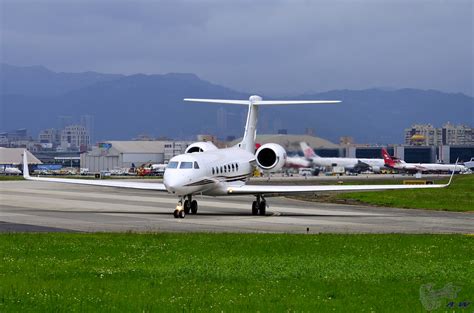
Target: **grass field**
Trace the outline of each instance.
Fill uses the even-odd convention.
[[[23,176],[15,175],[16,176],[10,175],[0,175],[0,181],[11,181],[24,180]]]
[[[382,192],[364,192],[339,194],[332,198],[334,200],[350,200],[375,205],[391,207],[408,208],[414,208],[438,210],[453,211],[474,211],[474,175],[458,175],[453,178],[451,187],[440,189],[410,190],[384,191]],[[446,181],[438,181],[435,183],[446,183]]]
[[[451,300],[455,306],[465,301],[474,302],[474,237],[459,235],[325,235],[197,234],[8,234],[0,235],[0,312],[33,312],[111,311],[126,312],[176,311],[183,312],[257,311],[266,312],[301,311],[326,312],[424,312],[425,308],[420,300],[420,292],[430,284],[437,290],[450,285],[460,289],[454,299],[439,297],[438,311],[445,311]],[[474,304],[469,304],[467,313],[472,311]]]

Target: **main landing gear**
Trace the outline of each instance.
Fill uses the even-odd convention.
[[[175,218],[184,218],[186,214],[197,214],[198,208],[198,204],[196,200],[192,200],[192,195],[189,195],[184,197],[185,199],[183,203],[183,199],[180,199],[173,214]]]
[[[264,195],[256,195],[256,201],[253,201],[252,206],[252,215],[257,215],[259,214],[263,216],[266,214],[266,201],[263,196]]]

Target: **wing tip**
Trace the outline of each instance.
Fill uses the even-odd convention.
[[[454,168],[450,176],[450,178],[448,182],[445,186],[447,187],[450,186],[454,176],[456,169],[459,159],[458,157],[457,160],[456,160]]]

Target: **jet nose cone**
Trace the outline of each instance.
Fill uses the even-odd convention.
[[[165,171],[165,173],[163,179],[163,183],[168,191],[176,194],[181,195],[183,192],[185,181],[186,181],[184,176],[179,173],[175,171],[170,171],[172,172]]]
[[[168,191],[173,192],[175,192],[177,184],[177,182],[170,173],[167,172],[169,171],[165,171],[163,178],[163,183]]]

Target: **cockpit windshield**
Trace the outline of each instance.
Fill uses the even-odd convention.
[[[178,168],[178,162],[169,162],[167,168],[175,169]]]
[[[182,169],[192,169],[193,167],[193,162],[181,162],[179,168]]]

